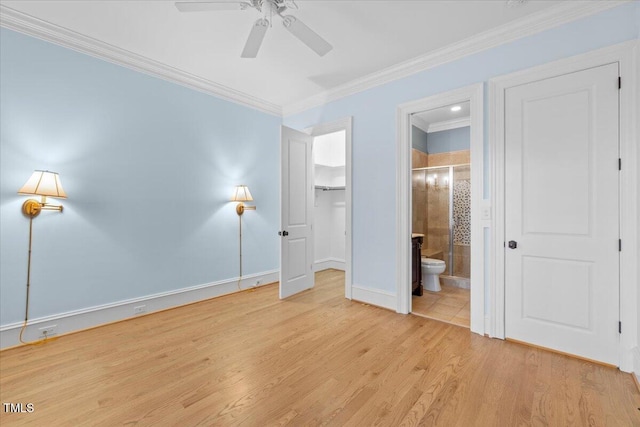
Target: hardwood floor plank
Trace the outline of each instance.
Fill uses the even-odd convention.
[[[640,426],[640,394],[630,376],[613,369],[528,346],[477,336],[463,328],[420,317],[404,315],[344,299],[344,273],[328,270],[317,274],[316,287],[283,301],[279,300],[277,286],[273,285],[153,314],[62,337],[42,345],[15,348],[0,352],[0,401],[34,404],[34,413],[0,412],[0,425],[112,426],[119,425],[154,426],[273,426],[395,426],[400,425],[489,426],[526,425],[569,426],[573,425]],[[455,310],[460,303],[453,297],[445,305]]]

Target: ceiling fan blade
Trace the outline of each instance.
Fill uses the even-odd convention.
[[[288,30],[296,37],[306,45],[317,53],[318,55],[323,56],[333,49],[332,45],[330,44],[301,21],[292,16],[288,15],[283,17],[283,24],[287,30]]]
[[[269,21],[263,18],[259,18],[254,24],[251,31],[248,39],[242,52],[241,57],[244,58],[255,58],[261,46],[262,42],[264,38],[269,25]]]
[[[241,5],[245,2],[237,1],[226,1],[221,1],[202,2],[194,1],[176,2],[175,5],[178,10],[182,12],[190,12],[213,11],[238,10],[242,9]]]

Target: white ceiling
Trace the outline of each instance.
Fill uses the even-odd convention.
[[[43,21],[100,41],[259,100],[282,107],[295,104],[380,71],[496,28],[536,14],[548,13],[563,2],[556,0],[531,0],[526,2],[498,0],[412,1],[397,0],[377,1],[325,1],[297,0],[299,10],[291,12],[332,44],[335,48],[322,58],[318,56],[283,28],[278,20],[269,30],[256,59],[241,59],[240,54],[253,23],[260,15],[256,10],[180,13],[172,1],[122,1],[118,0],[68,1],[1,1],[4,11],[12,9]]]
[[[412,117],[412,124],[429,133],[429,127],[435,124],[444,124],[461,121],[465,118],[468,123],[470,116],[470,103],[468,100],[467,102],[459,103],[413,114]],[[454,111],[450,109],[454,106],[460,106],[460,111]],[[464,124],[468,126],[470,124],[466,123]]]
[[[314,164],[331,167],[345,166],[346,161],[345,155],[346,149],[346,132],[342,130],[340,131],[318,136],[314,138],[313,147]]]

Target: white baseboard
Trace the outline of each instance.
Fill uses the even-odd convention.
[[[491,320],[489,316],[485,316],[484,319],[484,335],[490,336],[490,332]]]
[[[323,259],[314,261],[314,270],[316,272],[328,269],[335,269],[345,271],[345,260],[334,258],[327,258]]]
[[[640,347],[635,347],[631,350],[633,362],[633,373],[636,377],[638,379],[638,383],[640,383]]]
[[[144,312],[137,315],[138,316],[204,300],[219,296],[238,292],[238,277],[225,280],[146,296],[82,309],[29,320],[23,339],[28,342],[40,339],[40,328],[56,325],[56,336],[135,317],[134,308],[144,306]],[[16,346],[20,344],[19,333],[23,322],[17,322],[0,326],[0,349]],[[279,281],[279,271],[275,270],[243,276],[240,286],[244,290],[255,286],[259,280],[259,286]]]
[[[361,302],[395,311],[396,311],[397,305],[397,299],[396,295],[390,292],[380,290],[353,284],[352,289],[352,299]]]

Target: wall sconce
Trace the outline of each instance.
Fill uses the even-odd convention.
[[[433,174],[426,177],[426,183],[427,187],[432,187],[435,189],[444,188],[448,188],[449,182],[448,175],[444,175],[440,176],[437,174]]]
[[[47,196],[59,198],[66,198],[67,196],[61,185],[59,177],[57,173],[48,171],[36,170],[18,192],[18,194],[39,195],[42,197],[40,202],[34,199],[29,199],[24,202],[22,206],[22,213],[29,218],[29,232],[28,255],[26,293],[25,312],[25,319],[19,335],[19,340],[24,344],[34,344],[34,342],[25,342],[22,338],[28,322],[29,306],[31,264],[33,219],[40,214],[41,210],[53,210],[63,212],[63,205],[52,205],[47,203]],[[45,332],[44,341],[48,338]]]
[[[244,212],[244,210],[256,210],[256,206],[248,206],[244,205],[244,202],[253,201],[251,193],[246,185],[238,185],[235,189],[234,195],[231,200],[232,201],[239,202],[236,208],[236,212],[240,217]]]
[[[52,205],[47,203],[47,196],[65,199],[67,196],[61,185],[59,177],[57,173],[48,171],[36,170],[18,192],[18,194],[39,195],[42,197],[40,202],[34,199],[29,199],[24,202],[22,206],[22,212],[28,217],[33,218],[39,215],[42,210],[52,210],[63,211],[63,205]]]

